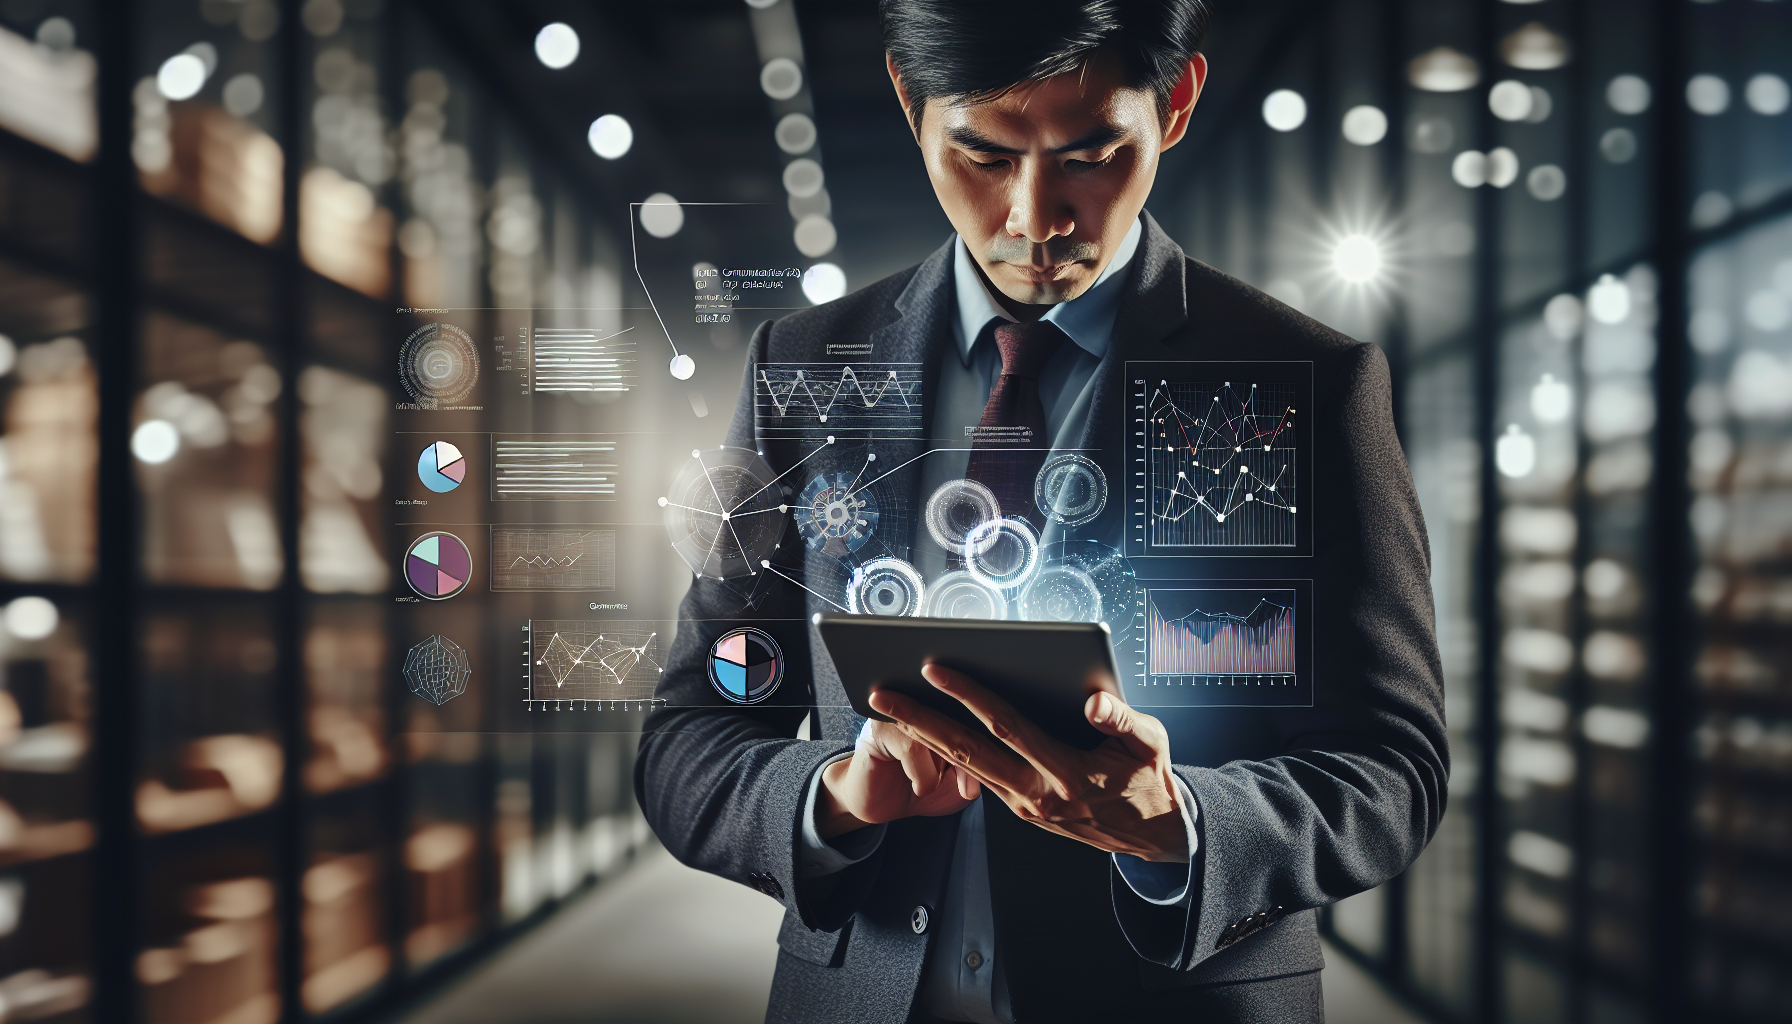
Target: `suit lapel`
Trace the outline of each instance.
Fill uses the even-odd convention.
[[[952,276],[955,236],[922,263],[894,305],[900,317],[871,335],[873,361],[884,363],[919,363],[922,369],[923,401],[921,437],[880,441],[877,446],[879,461],[891,466],[909,464],[879,484],[884,493],[906,501],[907,536],[887,539],[896,556],[912,561],[925,496],[920,494],[921,464],[918,459],[927,449],[927,440],[931,435],[939,388],[937,370],[942,353],[952,336],[950,319],[956,307]]]

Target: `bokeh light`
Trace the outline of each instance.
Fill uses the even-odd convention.
[[[535,53],[542,64],[551,69],[560,69],[570,66],[578,57],[580,50],[580,40],[576,31],[566,23],[556,22],[545,26],[538,32],[534,43]]]
[[[595,153],[606,160],[616,160],[626,154],[632,146],[633,136],[632,127],[626,119],[617,114],[606,114],[594,120],[588,130],[588,144]]]
[[[1265,99],[1262,106],[1262,116],[1268,126],[1279,132],[1289,132],[1298,128],[1305,122],[1307,115],[1307,103],[1299,93],[1289,89],[1279,89],[1270,93]]]

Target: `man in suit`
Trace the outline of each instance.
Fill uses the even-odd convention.
[[[792,523],[753,591],[702,575],[693,583],[639,756],[636,793],[659,837],[682,862],[749,884],[786,905],[770,1021],[1321,1020],[1316,908],[1376,885],[1410,865],[1434,832],[1443,810],[1448,764],[1424,525],[1392,423],[1388,371],[1378,348],[1350,340],[1185,255],[1143,210],[1162,153],[1182,139],[1206,76],[1202,0],[882,0],[888,69],[955,237],[923,263],[842,299],[759,327],[726,446],[758,454],[779,479],[832,457],[832,440],[793,438],[754,410],[760,368],[859,361],[921,366],[924,436],[873,439],[886,514],[871,529],[879,552],[931,587],[976,553],[918,511],[942,489],[999,507],[1026,531],[1123,547],[1130,414],[1126,363],[1246,360],[1311,366],[1311,545],[1279,574],[1311,580],[1310,705],[1179,708],[1149,715],[1108,694],[1091,697],[1085,713],[1107,741],[1087,753],[1058,744],[966,677],[930,665],[926,677],[993,727],[982,735],[881,690],[872,703],[891,723],[854,715],[810,615],[854,604],[868,553],[843,544],[810,544]],[[745,624],[774,639],[787,673],[774,699],[751,705],[720,699],[705,672],[714,646]],[[1117,489],[1098,516],[1071,524],[1039,505],[1034,476],[1052,452],[1079,452]],[[1187,580],[1236,577],[1226,558],[1165,559]]]

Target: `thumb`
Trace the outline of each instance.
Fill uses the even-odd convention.
[[[1118,697],[1105,691],[1098,691],[1090,696],[1085,706],[1085,715],[1092,726],[1105,735],[1121,739],[1128,749],[1136,756],[1149,759],[1154,752],[1153,746],[1136,732],[1140,716]]]

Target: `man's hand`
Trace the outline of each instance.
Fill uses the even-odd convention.
[[[1190,851],[1173,781],[1167,732],[1158,720],[1128,707],[1118,696],[1104,691],[1091,695],[1084,708],[1088,721],[1109,738],[1091,751],[1081,751],[1052,739],[1003,700],[959,672],[929,663],[922,673],[932,685],[963,703],[997,737],[995,741],[895,692],[873,690],[871,707],[899,722],[904,734],[988,787],[1022,819],[1112,853],[1124,853],[1159,862],[1188,862]]]
[[[869,825],[915,816],[940,816],[958,812],[979,796],[979,783],[970,775],[946,762],[895,724],[871,721],[861,734],[851,759],[834,763],[823,771],[819,833],[825,839]]]

